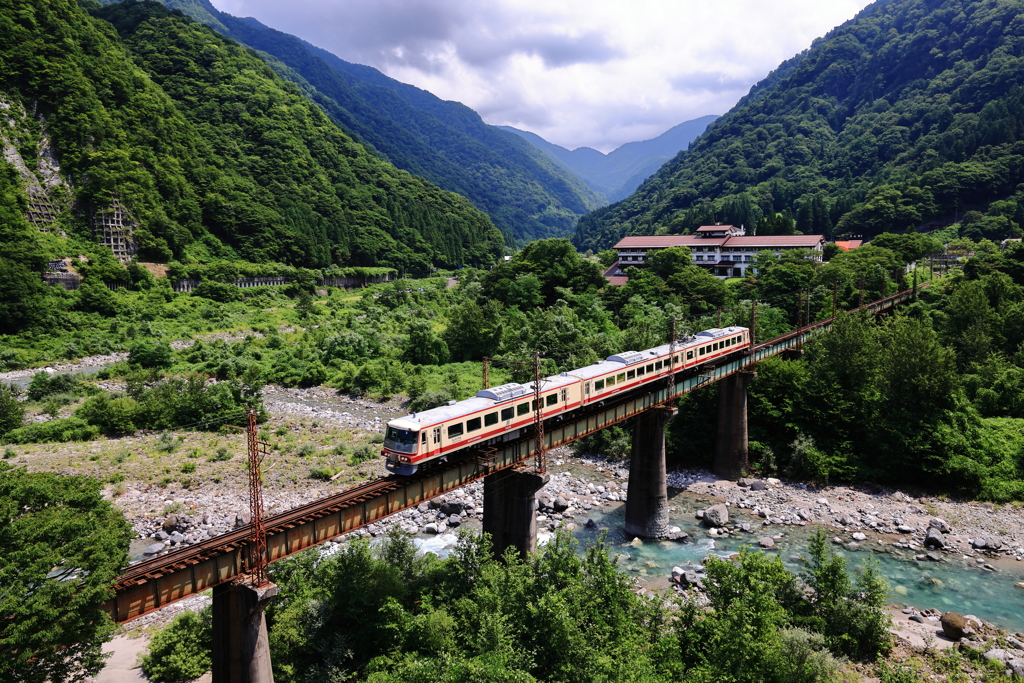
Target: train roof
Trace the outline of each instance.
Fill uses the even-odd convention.
[[[697,333],[696,336],[700,337],[717,338],[745,331],[747,328],[735,326],[723,328],[714,328],[702,331]]]
[[[602,360],[594,364],[581,368],[569,371],[570,376],[585,380],[602,375],[614,372],[625,367],[623,363],[615,361]]]

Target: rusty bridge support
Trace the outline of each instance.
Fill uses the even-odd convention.
[[[491,536],[495,556],[501,558],[509,547],[515,548],[522,559],[536,550],[537,529],[536,522],[537,499],[536,494],[549,480],[548,474],[525,469],[513,468],[498,471],[484,477],[484,502],[483,531]]]
[[[213,620],[212,683],[274,683],[264,610],[267,602],[277,594],[277,585],[269,583],[254,588],[249,581],[219,583],[213,590]]]
[[[715,475],[724,479],[738,480],[748,467],[748,430],[747,407],[747,386],[756,376],[755,372],[744,370],[729,376],[719,382],[718,424],[713,465],[713,471]]]
[[[629,534],[646,538],[662,538],[668,534],[669,527],[665,446],[665,429],[668,421],[679,412],[673,407],[656,407],[635,417],[629,478],[625,511],[625,531]]]

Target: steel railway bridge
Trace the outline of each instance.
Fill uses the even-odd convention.
[[[489,448],[468,449],[443,464],[406,478],[392,474],[265,519],[267,561],[274,562],[484,478],[484,531],[490,533],[497,553],[514,546],[524,554],[536,548],[535,493],[547,482],[547,475],[535,472],[527,462],[536,455],[535,435],[527,434],[516,441]],[[543,428],[544,450],[561,446],[634,417],[635,425],[626,508],[626,532],[645,537],[662,537],[669,528],[663,428],[674,413],[672,400],[707,385],[720,382],[718,434],[714,464],[717,475],[736,479],[747,464],[746,388],[757,362],[773,354],[796,353],[805,341],[830,328],[836,318],[828,318],[755,346],[718,364],[679,372],[670,383],[648,386],[603,405],[594,406],[560,422],[549,421]],[[104,606],[115,623],[128,621],[200,592],[214,588],[214,681],[272,681],[262,608],[277,588],[245,588],[247,576],[257,565],[249,526],[131,565],[115,585],[115,596]],[[872,314],[882,314],[916,297],[916,289],[909,289],[862,306]]]

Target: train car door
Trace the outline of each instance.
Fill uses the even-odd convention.
[[[591,385],[590,381],[584,382],[584,403],[589,402],[591,390]]]

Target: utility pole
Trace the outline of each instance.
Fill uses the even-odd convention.
[[[756,323],[757,321],[756,313],[757,299],[751,301],[751,310],[750,333],[750,341],[752,347],[755,342]]]
[[[483,359],[483,389],[489,389],[489,363],[491,359],[485,356]]]
[[[544,437],[544,428],[542,412],[541,389],[540,353],[535,350],[534,355],[535,385],[535,411],[534,415],[535,431],[535,469],[538,474],[546,474],[545,442]]]
[[[666,378],[666,395],[665,402],[667,406],[674,389],[675,358],[676,348],[676,320],[674,317],[670,319],[669,362],[669,372]]]

